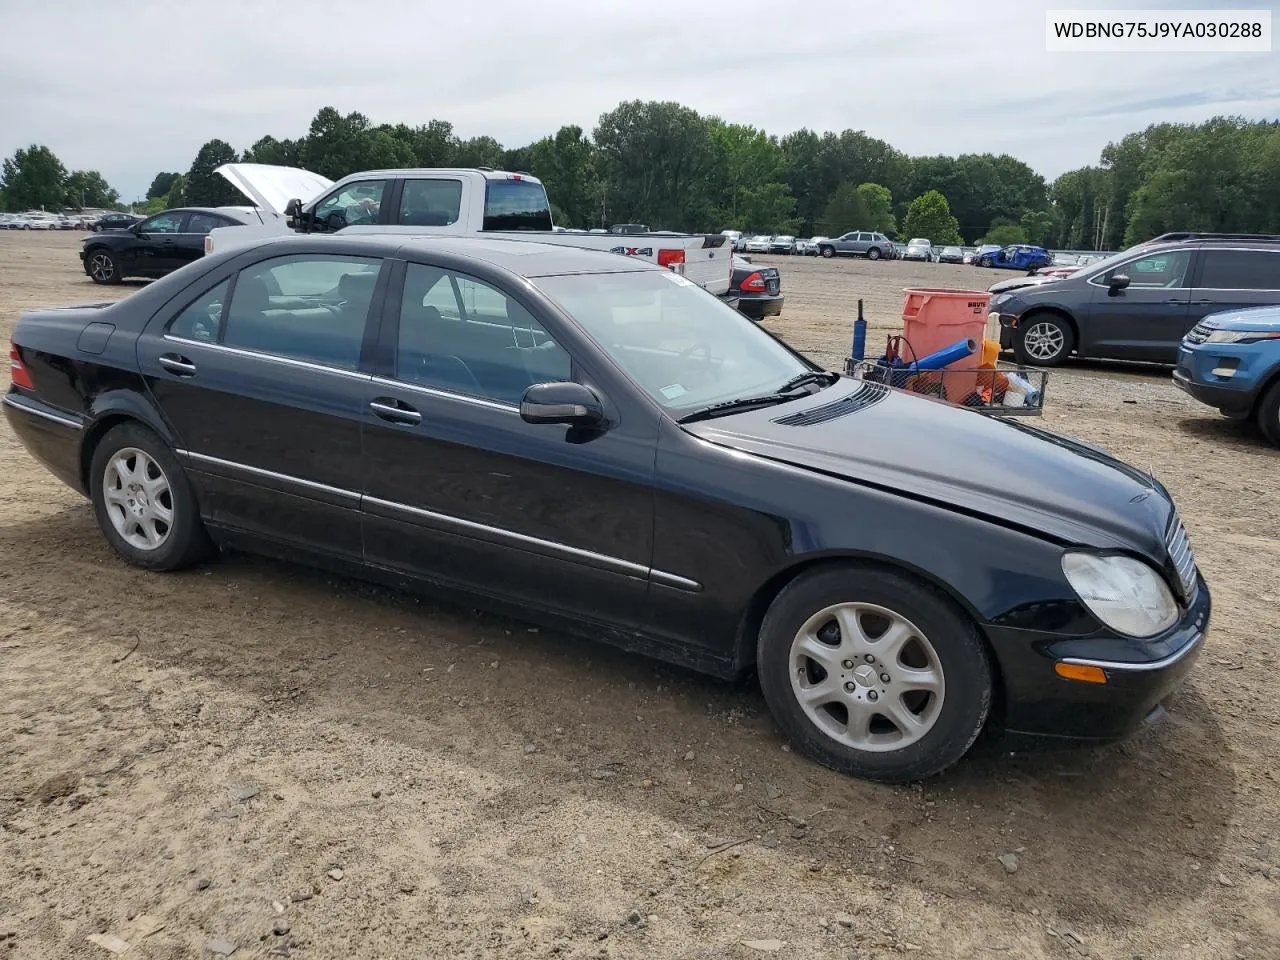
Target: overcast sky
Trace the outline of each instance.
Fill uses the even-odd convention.
[[[1244,7],[1270,9],[1280,29],[1279,3],[1254,0],[1129,0],[1109,5],[1088,0],[771,0],[635,2],[631,0],[359,0],[225,0],[181,3],[120,0],[98,4],[0,0],[0,156],[35,142],[50,146],[70,169],[99,169],[127,201],[143,194],[158,170],[186,171],[202,142],[219,136],[241,151],[263,135],[300,137],[321,105],[364,112],[376,123],[450,120],[461,137],[490,134],[509,147],[523,145],[570,122],[591,131],[600,113],[627,99],[667,99],[781,135],[801,127],[823,130],[861,129],[910,153],[1008,152],[1049,177],[1097,159],[1104,144],[1156,121],[1198,121],[1217,114],[1280,118],[1280,54],[1052,54],[1045,52],[1045,8]]]

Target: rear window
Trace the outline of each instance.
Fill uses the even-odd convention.
[[[486,231],[511,231],[526,230],[549,231],[554,227],[548,200],[544,187],[539,183],[527,180],[488,180],[486,186],[485,206],[482,229]]]

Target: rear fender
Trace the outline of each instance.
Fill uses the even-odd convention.
[[[95,397],[91,405],[81,444],[80,463],[81,475],[85,491],[89,489],[88,472],[97,444],[108,431],[118,424],[129,421],[141,423],[153,431],[173,450],[180,446],[179,439],[153,402],[148,398],[130,390],[115,390],[105,392]]]

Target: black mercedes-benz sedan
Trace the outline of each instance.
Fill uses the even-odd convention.
[[[153,278],[163,276],[203,257],[205,236],[215,228],[261,223],[261,217],[251,208],[192,208],[170,209],[126,225],[121,229],[107,229],[84,238],[79,256],[85,273],[96,283],[107,285],[117,284],[129,277]]]
[[[310,235],[272,240],[206,257],[114,304],[27,312],[14,328],[5,414],[30,452],[91,500],[105,538],[125,561],[160,572],[195,563],[214,545],[260,551],[461,598],[727,678],[757,671],[766,701],[786,736],[815,759],[850,774],[899,782],[936,773],[960,758],[987,724],[1017,734],[1096,740],[1120,737],[1154,716],[1196,658],[1209,623],[1210,598],[1169,495],[1149,476],[1079,442],[824,371],[677,273],[612,255],[518,241]]]

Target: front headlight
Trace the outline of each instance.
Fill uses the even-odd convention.
[[[1249,343],[1264,340],[1280,338],[1280,331],[1248,331],[1226,330],[1213,330],[1204,342],[1213,343]]]
[[[1082,552],[1065,553],[1061,562],[1066,579],[1089,610],[1104,624],[1122,634],[1135,637],[1149,637],[1165,631],[1177,621],[1179,610],[1165,579],[1149,565],[1139,560],[1121,555],[1104,555]]]

